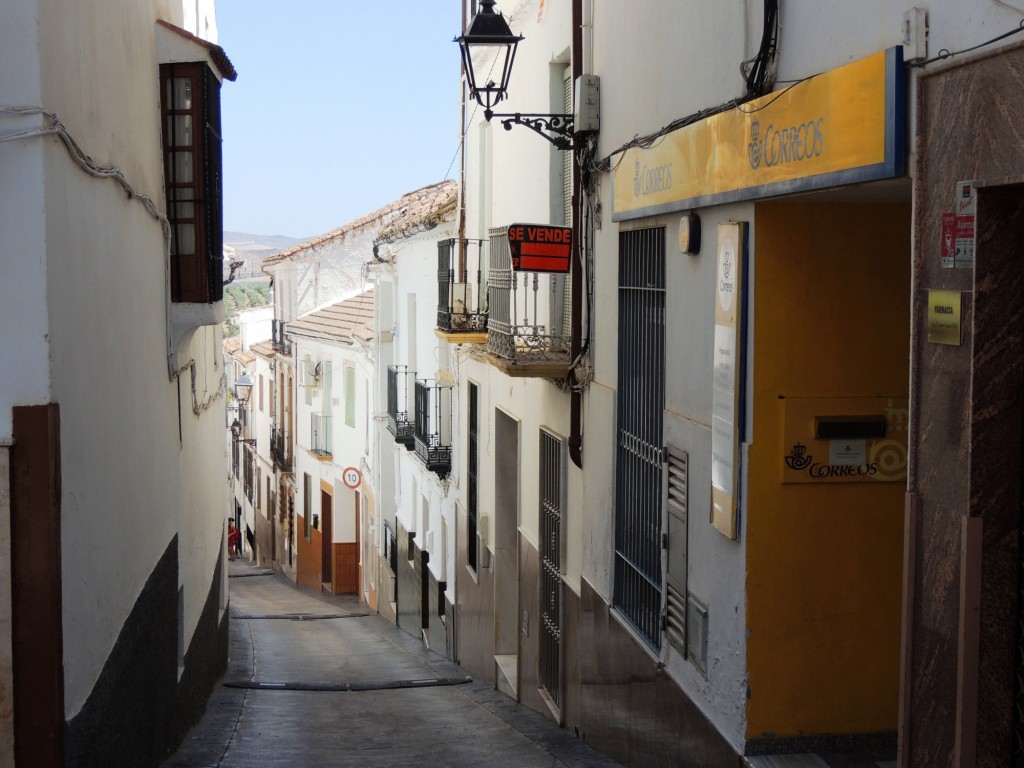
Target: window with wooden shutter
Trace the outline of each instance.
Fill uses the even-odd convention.
[[[223,245],[220,110],[220,81],[203,62],[164,64],[160,66],[165,187],[168,218],[171,230],[171,297],[174,302],[211,303],[223,299]]]

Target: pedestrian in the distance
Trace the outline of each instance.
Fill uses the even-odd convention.
[[[236,528],[233,521],[229,521],[228,528],[228,539],[229,559],[232,560],[236,559],[236,555],[241,554],[240,549],[240,545],[241,537],[240,530]]]

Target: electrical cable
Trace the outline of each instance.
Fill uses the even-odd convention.
[[[591,162],[590,171],[604,173],[617,168],[630,148],[650,148],[660,139],[668,134],[712,116],[727,111],[768,93],[773,85],[772,66],[776,58],[779,18],[779,0],[764,0],[764,13],[762,39],[759,49],[755,56],[740,65],[747,91],[744,95],[674,120],[653,133],[642,136],[638,135],[610,153],[600,160]],[[613,168],[612,159],[619,155]]]
[[[0,143],[37,137],[54,136],[60,139],[71,158],[79,168],[91,176],[102,179],[109,179],[118,184],[130,200],[138,201],[154,220],[159,223],[163,234],[165,263],[169,264],[171,251],[171,226],[167,217],[159,210],[151,197],[137,192],[117,166],[100,166],[81,147],[62,122],[58,114],[35,106],[18,106],[0,105],[0,113],[16,115],[41,115],[49,121],[50,125],[15,132],[10,134],[0,135]],[[168,381],[176,381],[187,369],[191,369],[190,381],[193,413],[198,416],[208,409],[223,396],[226,374],[222,374],[218,389],[204,401],[200,401],[197,385],[197,368],[194,358],[175,370],[171,360],[174,353],[168,352]]]
[[[1024,18],[1019,23],[1018,27],[978,44],[963,50],[957,51],[951,51],[945,48],[941,49],[936,56],[926,60],[908,65],[912,68],[920,68],[932,63],[969,53],[991,44],[1007,38],[1024,32]]]

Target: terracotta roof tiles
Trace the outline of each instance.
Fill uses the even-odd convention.
[[[312,312],[308,313],[288,324],[287,331],[289,335],[318,338],[342,340],[357,339],[369,341],[373,338],[374,292],[370,290],[359,295]]]
[[[343,240],[349,235],[372,229],[379,230],[378,240],[389,242],[419,231],[423,231],[433,228],[455,209],[457,198],[457,184],[450,179],[411,191],[396,201],[327,233],[313,238],[296,246],[272,255],[263,260],[263,268],[288,260],[309,249],[334,241]]]

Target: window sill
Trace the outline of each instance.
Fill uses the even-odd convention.
[[[221,325],[225,319],[225,310],[223,300],[209,304],[205,303],[194,303],[172,302],[170,310],[172,349],[177,350],[182,340],[200,327]]]

